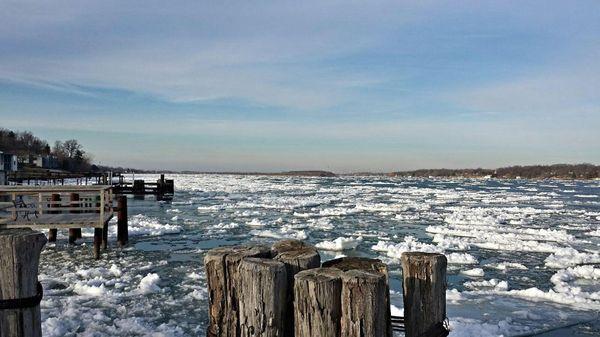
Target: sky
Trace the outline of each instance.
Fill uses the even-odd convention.
[[[273,171],[319,169],[341,172],[371,171],[380,172],[426,168],[498,167],[517,164],[600,163],[600,1],[585,1],[227,1],[56,1],[0,0],[0,127],[31,131],[49,141],[77,138],[98,164],[153,169],[216,171]]]

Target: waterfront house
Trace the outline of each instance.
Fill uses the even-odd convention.
[[[7,176],[9,172],[17,171],[18,167],[18,160],[16,155],[5,153],[0,151],[0,185],[4,185],[8,184],[8,178]]]

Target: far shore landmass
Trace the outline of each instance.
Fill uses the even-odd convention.
[[[299,170],[279,172],[234,172],[180,171],[142,170],[131,170],[132,173],[161,173],[202,174],[237,175],[291,176],[308,177],[364,176],[412,177],[423,178],[433,177],[446,178],[487,178],[510,179],[574,179],[589,180],[600,179],[600,165],[586,164],[556,164],[552,165],[542,165],[512,166],[495,169],[485,169],[481,168],[473,169],[422,169],[406,171],[382,172],[369,172],[335,173],[330,171],[320,170]]]

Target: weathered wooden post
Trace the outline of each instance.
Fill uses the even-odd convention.
[[[282,262],[265,258],[243,258],[239,266],[239,321],[241,337],[279,337],[288,336],[284,333],[285,327],[284,322],[290,317],[286,315],[286,298],[288,290],[286,267]]]
[[[384,274],[372,271],[356,270],[350,270],[342,274],[342,288],[341,301],[342,305],[341,336],[352,337],[372,336],[373,337],[391,337],[391,323],[389,312],[390,311],[387,299],[389,292],[386,283]]]
[[[101,255],[100,253],[101,251],[102,240],[103,234],[103,229],[101,228],[96,227],[94,230],[93,245],[94,257],[96,260],[100,259]]]
[[[43,290],[38,281],[38,267],[40,253],[47,240],[42,233],[27,229],[5,229],[0,231],[0,337],[42,337],[41,317],[39,304],[43,295]]]
[[[76,241],[76,239],[81,237],[81,229],[79,228],[70,228],[68,234],[68,240],[69,244],[74,244]],[[71,193],[70,196],[70,207],[73,208],[78,208],[80,207],[79,202],[80,198],[78,193]],[[79,211],[77,210],[71,210],[70,213],[79,213]]]
[[[403,272],[403,288],[406,337],[429,336],[447,336],[448,332],[443,324],[446,318],[446,276],[447,260],[445,256],[441,254],[414,252],[402,253],[401,259]]]
[[[143,180],[134,180],[133,185],[133,194],[136,195],[144,195],[145,191],[145,181]]]
[[[117,241],[120,246],[125,246],[128,242],[128,219],[127,202],[127,198],[124,194],[117,197]]]
[[[106,221],[103,226],[102,233],[102,249],[105,250],[108,248],[108,221]]]
[[[293,336],[294,330],[294,321],[293,317],[294,303],[294,277],[298,272],[309,269],[320,267],[321,260],[317,249],[314,247],[299,240],[287,239],[275,243],[271,248],[273,259],[282,262],[286,266],[287,282],[287,289],[290,289],[285,295],[285,302],[287,303],[285,309],[286,316],[290,318],[284,321],[284,336]]]
[[[239,319],[239,294],[240,280],[238,270],[241,260],[246,257],[259,257],[266,258],[270,257],[270,251],[269,247],[261,245],[249,245],[247,246],[234,246],[214,248],[207,252],[204,259],[209,295],[209,325],[207,331],[207,337],[239,337],[240,332]]]
[[[172,179],[168,179],[165,181],[166,187],[166,193],[173,194],[174,194],[174,180]]]
[[[295,299],[294,304],[295,337],[340,337],[340,322],[342,314],[341,308],[342,271],[334,268],[317,268],[302,271],[295,275],[294,292]]]
[[[342,318],[341,322],[342,336],[363,336],[372,336],[391,337],[393,333],[391,325],[388,271],[387,265],[379,260],[359,257],[344,257],[324,262],[323,267],[337,268],[345,272],[342,278]]]
[[[61,199],[60,194],[52,194],[51,197],[50,202],[51,200],[50,208],[59,208]],[[48,238],[48,242],[56,242],[57,238],[57,229],[55,228],[51,228],[50,230],[49,228]],[[48,211],[49,214],[53,214],[60,213],[60,211]]]

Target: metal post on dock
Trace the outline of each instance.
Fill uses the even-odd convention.
[[[128,221],[127,202],[127,198],[124,194],[117,197],[117,206],[118,210],[117,217],[117,240],[119,245],[122,246],[126,245],[128,242]]]
[[[43,294],[43,289],[38,280],[38,269],[40,253],[46,242],[46,238],[42,233],[23,228],[9,229],[0,230],[0,337],[42,337],[40,304]]]
[[[441,254],[414,252],[407,252],[402,254],[401,258],[403,273],[403,286],[405,333],[405,337],[430,336],[447,336],[449,332],[445,326],[446,314],[446,291],[447,285],[446,278],[447,258]]]

